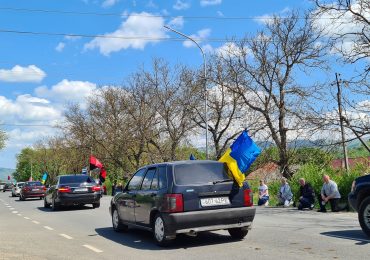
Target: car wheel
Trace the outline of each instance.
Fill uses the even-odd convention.
[[[164,220],[160,214],[158,213],[157,213],[154,219],[153,226],[153,232],[154,238],[156,242],[159,246],[168,246],[171,242],[174,239],[170,239],[166,238],[166,225]]]
[[[47,203],[46,198],[45,196],[44,199],[44,208],[50,208],[50,204]]]
[[[101,207],[100,206],[100,202],[96,202],[98,203],[93,203],[92,205],[93,209]]]
[[[59,210],[58,209],[58,207],[55,201],[55,197],[54,199],[53,197],[51,207],[53,211]]]
[[[234,228],[228,229],[228,231],[230,235],[233,239],[242,240],[248,233],[248,229],[245,227],[241,227],[243,228]]]
[[[25,198],[21,193],[19,199],[21,201],[25,201]]]
[[[123,231],[127,231],[128,230],[128,226],[123,224],[120,219],[117,209],[114,208],[112,214],[112,224],[114,231],[119,232]]]
[[[368,197],[361,202],[358,213],[359,222],[362,229],[366,235],[370,237],[370,197]]]

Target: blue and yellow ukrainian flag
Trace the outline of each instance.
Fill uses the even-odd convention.
[[[245,178],[244,174],[259,155],[261,152],[260,148],[258,147],[248,135],[246,130],[241,133],[241,134],[227,150],[219,160],[219,162],[223,162],[226,163],[232,176],[237,183],[241,187]]]
[[[41,181],[43,185],[44,185],[48,177],[48,173],[46,172],[45,171],[42,177],[42,180]]]

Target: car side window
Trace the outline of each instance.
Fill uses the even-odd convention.
[[[156,168],[150,168],[147,172],[143,181],[142,188],[141,186],[141,190],[150,190],[152,181],[156,171]]]
[[[158,170],[157,170],[154,175],[153,178],[151,185],[151,190],[158,190]]]
[[[159,189],[162,189],[167,187],[167,182],[166,167],[164,166],[158,168],[158,175]]]
[[[138,171],[137,171],[130,181],[127,187],[128,187],[127,190],[136,190],[140,189],[141,184],[144,176],[145,172],[146,169],[142,169]]]

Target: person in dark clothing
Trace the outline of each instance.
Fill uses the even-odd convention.
[[[307,184],[304,178],[300,178],[299,180],[300,188],[300,195],[298,207],[298,210],[303,210],[304,208],[308,208],[311,210],[312,210],[314,206],[315,196],[314,191],[312,187],[308,182]]]

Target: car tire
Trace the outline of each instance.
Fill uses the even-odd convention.
[[[44,199],[44,208],[50,208],[50,204],[47,203],[46,198],[45,196]]]
[[[157,213],[155,217],[154,216],[153,227],[153,236],[157,244],[158,245],[162,247],[167,246],[173,241],[173,238],[171,239],[166,238],[167,234],[167,231],[166,224],[163,218],[160,213]]]
[[[54,199],[53,197],[51,207],[53,211],[59,210],[57,209],[59,208],[55,201],[55,197]]]
[[[112,224],[114,231],[119,232],[126,232],[128,230],[128,226],[122,223],[122,222],[119,216],[118,212],[116,208],[113,208],[112,217]]]
[[[25,197],[21,194],[20,193],[19,200],[21,201],[25,201]]]
[[[93,209],[101,207],[100,206],[100,202],[96,202],[98,203],[93,203],[92,205]]]
[[[242,228],[234,228],[228,229],[228,231],[230,235],[233,239],[240,240],[241,240],[247,235],[249,230],[245,227],[240,227]]]
[[[358,213],[358,217],[360,225],[363,231],[366,235],[370,237],[370,197],[367,197],[361,202]]]

